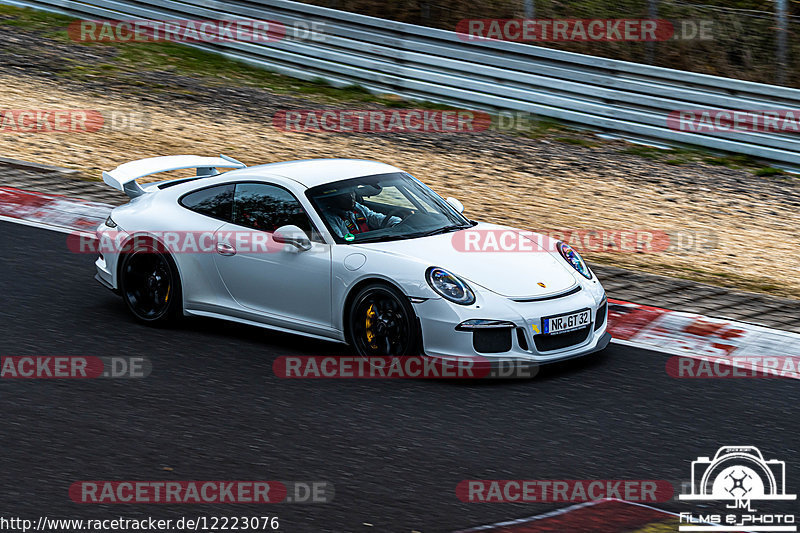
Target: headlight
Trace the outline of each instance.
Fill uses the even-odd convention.
[[[559,241],[556,246],[561,255],[571,266],[587,279],[591,279],[592,275],[591,271],[577,251],[567,244]]]
[[[112,219],[110,215],[109,215],[105,221],[105,225],[108,227],[112,228],[116,228],[118,226],[117,225]]]
[[[463,305],[472,305],[475,301],[475,295],[469,286],[462,280],[455,275],[439,267],[430,267],[426,272],[426,278],[429,284],[434,291],[446,299],[452,302]]]

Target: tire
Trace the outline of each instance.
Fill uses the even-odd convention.
[[[419,355],[421,342],[418,320],[408,299],[397,289],[387,284],[377,282],[362,287],[353,298],[348,310],[348,340],[358,354],[364,357],[377,356],[402,356]]]
[[[152,325],[165,325],[176,321],[182,314],[182,293],[180,280],[175,263],[171,256],[159,250],[153,242],[143,243],[139,242],[132,251],[125,254],[120,269],[120,292],[129,310],[137,320]]]

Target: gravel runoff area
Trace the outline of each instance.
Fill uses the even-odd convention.
[[[563,132],[545,134],[532,138],[495,131],[453,134],[418,133],[406,134],[317,134],[284,132],[272,126],[272,116],[277,110],[300,109],[375,107],[373,103],[336,101],[321,95],[294,96],[224,78],[189,77],[162,70],[141,70],[108,77],[89,69],[83,76],[73,77],[75,64],[107,64],[118,48],[84,45],[41,38],[31,47],[18,33],[3,27],[0,31],[0,109],[90,109],[107,113],[139,113],[149,123],[143,127],[117,131],[106,128],[94,133],[9,133],[0,128],[0,156],[79,169],[84,178],[99,179],[100,172],[134,159],[173,154],[230,155],[250,165],[295,159],[335,157],[377,159],[403,168],[432,186],[440,194],[459,198],[472,218],[534,230],[548,229],[668,232],[685,244],[654,253],[600,252],[578,245],[592,262],[793,298],[800,298],[800,251],[796,245],[800,214],[800,179],[788,176],[757,176],[748,171],[696,162],[673,165],[624,152],[629,145],[621,141],[597,142],[588,133],[576,144],[563,141]]]

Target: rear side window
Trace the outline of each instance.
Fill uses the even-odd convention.
[[[226,184],[203,189],[187,194],[180,200],[180,204],[193,211],[215,218],[231,222],[232,218],[234,189],[234,184]]]
[[[236,185],[235,195],[234,224],[268,232],[273,232],[280,227],[286,225],[296,225],[311,237],[312,223],[299,202],[291,193],[284,189],[273,185],[260,183],[240,183]]]

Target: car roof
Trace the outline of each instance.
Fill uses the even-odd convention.
[[[232,178],[238,174],[246,174],[250,177],[262,170],[265,177],[278,175],[296,181],[308,188],[327,183],[356,177],[398,172],[403,172],[394,166],[375,161],[354,159],[311,159],[283,162],[254,166],[228,172],[224,174],[227,178]]]

